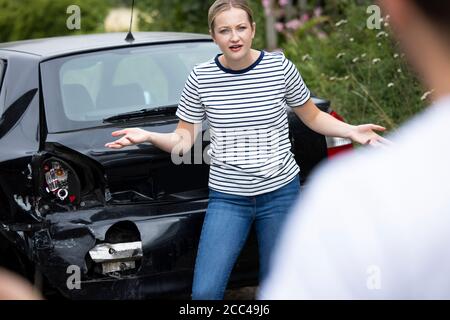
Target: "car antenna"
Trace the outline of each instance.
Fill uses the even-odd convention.
[[[136,1],[132,0],[131,20],[130,23],[129,31],[125,39],[126,42],[131,43],[132,43],[135,39],[132,33],[132,24],[133,20],[134,2]]]

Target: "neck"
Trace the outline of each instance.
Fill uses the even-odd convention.
[[[220,63],[225,67],[232,70],[241,70],[246,68],[250,66],[259,58],[260,52],[256,50],[252,49],[251,49],[246,56],[241,59],[237,60],[235,60],[228,58],[224,55],[220,56],[219,59]]]

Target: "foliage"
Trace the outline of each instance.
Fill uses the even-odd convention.
[[[139,30],[168,31],[190,32],[208,34],[208,9],[215,0],[141,0],[136,2],[136,6],[142,11],[144,16]],[[249,0],[253,10],[257,26],[257,31],[254,43],[254,48],[264,48],[265,28],[264,17],[262,10],[262,6],[259,0]],[[152,21],[147,20],[146,16],[150,16]]]
[[[0,0],[0,42],[65,35],[74,34],[98,32],[103,31],[103,23],[107,13],[108,5],[108,1],[86,0],[60,0],[56,1],[52,0]],[[71,5],[79,5],[81,12],[81,30],[69,30],[66,25],[67,19],[71,16],[67,12],[67,8]]]
[[[280,32],[281,46],[288,57],[297,64],[306,82],[312,91],[319,96],[332,99],[333,107],[351,123],[378,123],[392,129],[424,108],[428,94],[420,85],[415,76],[409,69],[404,57],[390,33],[387,18],[383,23],[382,30],[371,30],[366,27],[367,16],[366,9],[371,0],[345,0],[309,1],[306,8],[289,13],[288,0],[279,0],[274,5],[273,12],[277,17],[275,28]],[[0,0],[0,42],[72,34],[98,32],[104,31],[104,20],[110,7],[115,6],[131,6],[131,0]],[[208,9],[214,0],[137,0],[136,5],[142,14],[140,30],[174,31],[208,33],[207,18]],[[250,0],[255,16],[257,30],[254,47],[261,49],[265,48],[265,18],[268,8],[265,0]],[[66,13],[67,7],[74,4],[81,7],[81,30],[69,30],[65,25],[70,14]]]
[[[305,81],[312,91],[319,96],[332,100],[333,108],[343,115],[346,120],[352,123],[375,123],[385,126],[389,129],[394,129],[404,121],[423,109],[429,93],[425,93],[414,74],[410,71],[404,57],[389,31],[389,17],[384,17],[381,30],[371,30],[367,28],[366,21],[369,16],[366,12],[366,6],[357,5],[344,0],[343,14],[330,19],[328,24],[321,27],[329,36],[319,38],[315,35],[302,28],[284,46],[286,56],[296,63]]]

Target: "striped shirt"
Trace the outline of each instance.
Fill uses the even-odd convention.
[[[238,71],[225,68],[219,61],[219,55],[214,59],[194,67],[185,85],[176,114],[180,119],[190,123],[200,123],[206,118],[209,123],[211,144],[208,153],[210,160],[209,187],[213,190],[234,195],[253,196],[273,191],[291,182],[300,171],[291,149],[287,112],[286,107],[296,107],[304,105],[310,99],[310,92],[294,64],[280,52],[270,53],[261,50],[260,57],[250,67]]]

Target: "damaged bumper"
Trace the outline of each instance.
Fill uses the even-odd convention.
[[[142,245],[142,241],[137,241],[137,242],[113,244],[109,243],[98,245],[89,251],[89,254],[92,260],[96,263],[101,264],[102,268],[102,274],[106,275],[115,272],[130,270],[135,269],[137,260],[141,260],[143,256]]]
[[[36,232],[30,240],[35,261],[42,274],[49,280],[50,284],[66,297],[72,299],[142,299],[162,296],[169,294],[190,292],[196,253],[201,228],[207,203],[207,199],[161,206],[122,206],[80,211],[75,214],[66,212],[47,215],[48,228]],[[246,258],[239,261],[237,268],[242,271],[236,277],[232,277],[231,281],[254,283],[257,278],[255,262],[257,257],[246,254]],[[254,247],[247,252],[257,252]]]
[[[188,203],[159,206],[122,206],[81,211],[74,213],[55,213],[47,216],[49,228],[35,233],[32,242],[35,259],[41,272],[49,281],[52,287],[56,288],[65,296],[72,299],[140,299],[188,289],[190,285],[198,238],[207,201],[203,200]],[[165,214],[158,214],[164,210]]]

